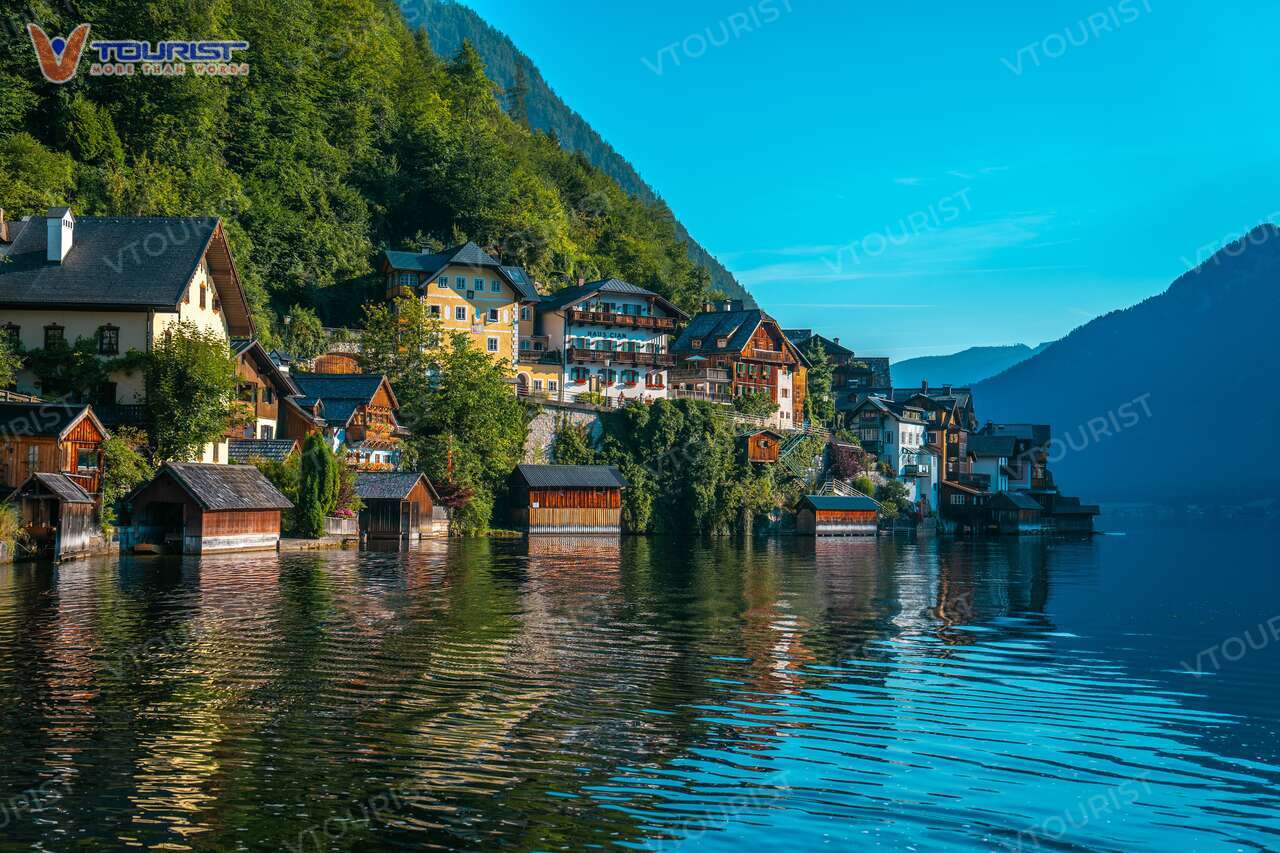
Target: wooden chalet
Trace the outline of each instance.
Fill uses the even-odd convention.
[[[0,407],[0,490],[11,490],[24,483],[35,473],[64,474],[91,496],[101,491],[102,444],[110,436],[89,405],[34,402],[1,402]]]
[[[748,462],[768,464],[778,462],[783,438],[782,434],[769,429],[762,429],[744,433],[738,438],[745,444]]]
[[[878,527],[877,523],[879,506],[873,499],[864,496],[806,495],[800,499],[797,512],[796,523],[797,534],[811,536],[839,536],[876,535]]]
[[[621,492],[628,484],[617,467],[584,465],[540,465],[520,464],[513,473],[511,480],[511,504],[513,524],[532,533],[592,533],[617,534],[621,532]]]
[[[273,440],[283,435],[281,424],[283,407],[287,399],[301,396],[302,392],[289,375],[280,368],[267,350],[257,341],[245,339],[232,340],[231,346],[236,365],[238,384],[238,398],[236,423],[227,433],[228,438],[234,440],[252,439]]]
[[[1042,522],[1043,507],[1025,493],[1000,491],[991,496],[986,504],[991,524],[1000,534],[1019,535],[1038,534],[1046,532]]]
[[[151,481],[136,489],[128,499],[132,522],[128,529],[121,532],[122,549],[146,550],[150,547],[176,550],[185,554],[271,549],[278,548],[283,510],[292,508],[292,504],[254,466],[190,463],[165,463]]]
[[[98,508],[94,498],[76,481],[62,473],[35,473],[13,493],[12,502],[17,506],[25,540],[31,545],[33,556],[46,557],[58,561],[87,555],[104,544],[99,527]]]
[[[398,402],[387,379],[379,374],[337,374],[297,373],[290,376],[302,392],[302,396],[294,399],[294,411],[286,414],[286,437],[302,439],[315,430],[317,422],[335,450],[345,450],[348,466],[364,470],[393,470],[398,466],[402,441],[407,434],[395,418]],[[293,434],[295,427],[302,434]]]
[[[356,479],[356,491],[363,504],[359,517],[359,526],[361,534],[371,539],[400,539],[439,535],[447,535],[449,522],[448,510],[440,504],[438,494],[425,474],[413,472],[358,472]]]
[[[736,397],[751,393],[764,393],[779,406],[770,425],[780,429],[797,429],[803,426],[808,359],[784,334],[774,319],[759,309],[744,309],[739,300],[730,300],[695,316],[671,348],[680,365],[670,372],[671,395],[731,404]]]

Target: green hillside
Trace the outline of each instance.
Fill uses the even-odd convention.
[[[484,62],[489,75],[501,88],[504,94],[502,101],[509,114],[536,129],[552,133],[566,150],[582,153],[588,161],[613,177],[624,190],[645,201],[661,203],[660,197],[641,177],[636,169],[555,93],[528,56],[521,52],[507,36],[492,27],[468,7],[448,0],[408,0],[403,4],[405,17],[413,28],[425,26],[432,42],[441,53],[452,55],[467,39],[473,44]],[[727,269],[700,245],[677,220],[675,224],[678,237],[687,243],[690,257],[710,273],[713,288],[728,295],[754,304],[752,297]]]
[[[89,77],[85,61],[77,78],[65,86],[48,85],[40,76],[31,45],[20,27],[0,27],[0,204],[12,218],[66,202],[82,215],[217,215],[224,218],[263,329],[296,303],[315,304],[334,325],[355,317],[354,304],[377,290],[373,264],[381,247],[411,248],[473,239],[547,283],[615,275],[662,293],[686,309],[697,309],[711,291],[710,275],[690,259],[679,228],[663,204],[636,198],[580,154],[567,153],[551,138],[507,117],[475,51],[468,48],[445,60],[434,52],[423,33],[412,33],[389,0],[117,0],[106,0],[83,12],[93,26],[93,38],[238,38],[250,42],[248,79]],[[47,8],[42,21],[50,32],[67,33],[79,22]]]

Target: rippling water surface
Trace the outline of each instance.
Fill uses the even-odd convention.
[[[406,552],[103,561],[59,567],[0,567],[0,849],[271,849],[502,848],[507,849],[658,848],[808,850],[821,846],[938,849],[1227,849],[1280,848],[1280,601],[1275,538],[1262,532],[1150,530],[1086,541],[768,541],[695,544],[658,540],[555,539],[430,543]]]

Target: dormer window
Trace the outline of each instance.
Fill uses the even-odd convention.
[[[727,346],[728,342],[727,338],[722,337],[717,339],[717,348],[723,348]]]
[[[697,350],[701,348],[702,343],[701,339],[696,338],[691,341],[691,349]]]

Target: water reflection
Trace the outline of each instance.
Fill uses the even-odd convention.
[[[594,537],[537,537],[526,542],[437,540],[386,551],[98,562],[63,568],[0,568],[0,704],[9,756],[0,767],[0,797],[16,797],[54,779],[64,793],[0,817],[6,839],[58,849],[72,836],[91,846],[164,845],[172,849],[421,847],[579,848],[590,845],[735,847],[755,843],[800,850],[835,841],[896,846],[1133,848],[1189,838],[1200,844],[1271,845],[1277,832],[1274,765],[1206,749],[1203,735],[1237,724],[1231,716],[1196,708],[1180,693],[1054,621],[1054,589],[1096,584],[1102,571],[1096,543],[862,539],[691,543]]]

